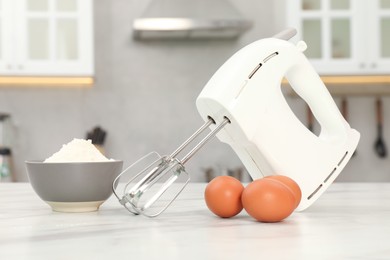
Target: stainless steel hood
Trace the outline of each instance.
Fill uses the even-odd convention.
[[[134,20],[133,25],[133,35],[135,39],[152,39],[187,38],[235,38],[252,26],[252,22],[243,18],[236,8],[227,0],[152,0],[145,12],[141,17]]]

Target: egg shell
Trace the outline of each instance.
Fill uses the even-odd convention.
[[[244,187],[240,181],[230,176],[219,176],[210,181],[206,187],[204,195],[206,204],[209,209],[216,215],[223,218],[227,218],[232,217],[236,215],[241,212],[243,208],[241,200],[241,195],[244,189]]]
[[[257,220],[263,222],[278,222],[288,217],[295,209],[295,198],[293,192],[285,185],[279,181],[268,178],[264,178],[253,181],[246,187],[242,194],[242,203],[244,208],[248,214]]]
[[[295,208],[297,208],[301,200],[302,194],[301,190],[299,186],[293,179],[283,175],[272,175],[264,177],[276,180],[281,182],[289,187],[293,193],[295,198]]]

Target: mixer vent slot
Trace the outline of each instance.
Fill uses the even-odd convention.
[[[327,177],[324,181],[325,184],[335,172],[337,169],[338,168],[334,168],[332,171]]]
[[[321,189],[323,185],[322,184],[320,185],[315,189],[313,193],[309,195],[307,199],[309,200]]]
[[[337,165],[338,166],[342,165],[341,164],[344,160],[348,154],[348,150],[341,159]]]
[[[248,78],[251,79],[255,73],[259,70],[262,65],[262,63],[260,63],[260,65],[259,63],[249,75]]]
[[[272,58],[278,55],[280,53],[277,52],[275,52],[266,57],[263,61],[264,63],[271,59]]]

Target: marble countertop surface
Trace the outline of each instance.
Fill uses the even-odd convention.
[[[55,212],[35,194],[29,183],[0,183],[0,259],[229,259],[390,259],[390,183],[334,183],[317,202],[304,212],[296,212],[284,221],[277,223],[262,223],[254,221],[244,211],[234,218],[222,219],[215,216],[207,209],[203,199],[204,184],[190,184],[173,204],[163,215],[152,219],[141,216],[133,216],[124,209],[113,196],[101,206],[100,211],[85,213],[63,213]]]

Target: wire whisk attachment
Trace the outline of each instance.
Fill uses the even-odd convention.
[[[180,160],[175,157],[182,151],[210,126],[217,123],[210,116],[207,122],[203,125],[170,155],[166,155],[162,156],[156,152],[152,152],[139,159],[123,171],[113,182],[113,190],[120,203],[130,212],[137,215],[140,214],[150,217],[155,217],[164,212],[183,190],[190,180],[190,176],[185,169],[184,164],[225,126],[231,121],[226,117],[208,134],[198,143]],[[118,180],[125,174],[133,176],[125,185],[122,194],[117,188]]]

